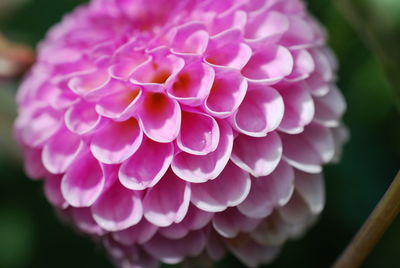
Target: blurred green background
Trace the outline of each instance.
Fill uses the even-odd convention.
[[[317,225],[302,239],[287,243],[281,255],[270,267],[328,267],[344,248],[383,194],[400,167],[400,119],[399,115],[400,69],[400,0],[307,0],[310,10],[326,27],[330,35],[330,43],[340,60],[339,85],[348,102],[348,110],[344,120],[351,132],[351,141],[346,145],[341,164],[326,167],[327,206]],[[8,268],[37,267],[42,268],[51,267],[100,268],[111,267],[100,248],[84,237],[80,236],[59,221],[42,194],[41,184],[27,179],[23,172],[17,155],[12,154],[9,125],[14,115],[6,112],[12,105],[7,97],[16,92],[17,82],[0,85],[0,267]],[[64,14],[84,1],[78,0],[11,0],[10,2],[23,2],[17,10],[0,13],[0,31],[12,40],[35,46],[51,25],[59,21]],[[390,228],[363,267],[399,267],[400,217]],[[229,257],[215,267],[242,267],[233,257]],[[0,0],[4,3],[10,0]]]

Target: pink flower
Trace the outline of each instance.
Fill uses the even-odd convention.
[[[302,233],[317,217],[324,205],[322,166],[336,158],[347,133],[339,122],[346,106],[335,84],[336,61],[325,43],[325,34],[316,21],[308,14],[300,0],[93,0],[90,4],[79,8],[52,29],[39,47],[38,61],[24,81],[18,93],[19,116],[16,122],[16,134],[24,149],[27,174],[33,178],[44,178],[45,192],[49,200],[78,229],[95,237],[104,244],[116,265],[120,267],[156,267],[159,262],[174,263],[205,253],[214,260],[220,259],[226,251],[233,252],[245,265],[254,266],[271,261],[285,241]]]

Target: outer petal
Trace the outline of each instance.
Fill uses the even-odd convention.
[[[233,137],[232,131],[229,125],[223,121],[219,121],[220,134],[220,138],[218,146],[215,151],[203,156],[201,155],[193,155],[185,152],[181,152],[176,155],[175,156],[171,166],[175,174],[184,180],[195,183],[199,183],[214,179],[221,173],[229,160],[230,155],[232,151]]]
[[[266,47],[254,54],[246,66],[243,68],[242,73],[247,79],[253,82],[267,84],[274,84],[278,82],[291,73],[293,69],[293,58],[291,54],[285,47],[281,46],[270,45],[269,47]]]
[[[171,42],[172,52],[185,55],[185,54],[194,55],[202,55],[207,48],[209,36],[203,24],[195,22],[190,22],[175,29],[175,34]]]
[[[322,174],[310,174],[299,171],[296,170],[295,175],[295,182],[297,191],[304,200],[309,207],[311,212],[314,214],[319,214],[323,210],[325,202],[324,185]]]
[[[268,176],[257,178],[252,178],[252,184],[250,192],[245,201],[238,206],[239,211],[248,217],[259,218],[264,218],[270,215],[275,207],[285,205],[290,199],[294,190],[294,173],[292,168],[286,162],[282,161],[281,162],[274,172]]]
[[[127,159],[137,151],[143,139],[143,134],[136,119],[132,118],[124,122],[111,122],[104,126],[94,134],[90,147],[93,154],[100,162],[107,164],[116,164],[121,163]]]
[[[197,106],[201,104],[206,98],[209,94],[214,80],[215,74],[213,68],[203,63],[195,62],[188,65],[177,75],[175,82],[171,85],[173,86],[167,88],[168,95],[181,103],[190,106]]]
[[[128,246],[136,244],[136,243],[141,244],[145,243],[151,239],[154,236],[158,229],[157,226],[154,225],[150,223],[146,220],[142,219],[139,223],[127,229],[120,231],[113,232],[112,235],[113,239],[119,243],[123,245]]]
[[[279,135],[275,132],[271,132],[268,136],[260,138],[255,138],[243,135],[239,135],[235,140],[231,158],[232,161],[241,168],[250,173],[256,177],[269,175],[276,168],[280,161],[282,154],[282,144]]]
[[[229,162],[220,175],[214,180],[199,184],[192,184],[192,196],[191,200],[193,204],[204,211],[213,212],[218,212],[223,211],[229,207],[233,207],[239,205],[247,196],[250,190],[251,183],[249,174],[236,166],[230,162]]]
[[[82,101],[75,104],[68,109],[65,114],[65,125],[70,131],[79,135],[82,135],[87,133],[94,129],[99,123],[101,118],[98,113],[96,113],[94,105],[83,101]]]
[[[105,178],[101,168],[97,160],[92,156],[90,152],[85,152],[80,155],[72,164],[64,176],[61,183],[61,190],[65,199],[71,206],[78,207],[87,207],[92,205],[98,198],[103,190],[105,183]]]
[[[267,9],[263,12],[258,12],[252,16],[250,16],[245,30],[245,37],[248,42],[253,43],[262,41],[264,43],[270,43],[278,41],[282,37],[283,33],[287,31],[289,27],[289,21],[287,17],[281,13]]]
[[[44,147],[42,153],[42,160],[43,164],[49,172],[55,174],[59,174],[64,173],[71,164],[76,157],[83,146],[83,142],[79,136],[72,133],[66,129],[61,129]]]
[[[175,264],[179,262],[186,257],[193,257],[199,255],[203,250],[206,244],[206,237],[202,230],[198,231],[193,231],[183,238],[178,240],[173,240],[165,238],[161,235],[157,235],[144,245],[145,250],[151,255],[160,260],[166,263],[171,264]]]
[[[239,233],[243,232],[244,233],[248,233],[255,229],[262,219],[249,218],[242,214],[235,208],[230,208],[222,212],[217,213],[213,218],[213,226],[216,231],[222,236],[228,238],[232,238],[237,237]]]
[[[59,207],[64,208],[68,205],[62,195],[60,187],[61,187],[61,181],[62,177],[60,176],[49,176],[45,181],[44,187],[44,191],[47,198],[52,205]]]
[[[243,102],[233,116],[232,120],[234,128],[244,134],[255,137],[261,137],[266,136],[268,132],[275,130],[281,122],[284,112],[284,104],[282,98],[276,90],[272,88],[259,85],[251,85]]]
[[[139,195],[135,191],[129,190],[124,187],[117,181],[115,184],[104,193],[102,195],[91,208],[94,220],[104,229],[110,231],[118,231],[126,229],[138,223],[142,219],[143,213],[142,203]]]
[[[288,87],[284,88],[279,91],[284,101],[285,107],[285,111],[283,119],[281,125],[279,126],[279,130],[291,134],[295,134],[299,133],[303,131],[305,126],[309,124],[312,120],[314,116],[314,102],[304,83],[296,86]]]
[[[321,97],[314,97],[315,109],[315,116],[314,120],[317,122],[322,124],[328,127],[336,127],[339,125],[339,121],[346,109],[346,104],[344,99],[340,91],[336,87],[332,86],[327,94]]]
[[[179,104],[174,100],[169,99],[167,96],[161,93],[149,93],[146,94],[141,107],[138,112],[140,125],[146,135],[151,139],[157,142],[166,143],[173,141],[179,134],[181,122],[181,112]]]
[[[78,228],[80,230],[85,233],[102,236],[107,232],[99,226],[94,220],[90,208],[74,208],[70,207],[69,210],[71,214],[75,224]]]
[[[144,208],[144,214],[147,220],[157,226],[164,227],[171,225],[173,223],[180,223],[186,215],[189,205],[191,193],[190,184],[181,180],[175,176],[172,172],[168,172],[159,183],[148,191],[144,198],[143,204]]]
[[[227,69],[218,71],[212,88],[210,94],[206,100],[205,104],[205,108],[208,113],[216,117],[225,118],[229,116],[234,113],[242,102],[246,94],[247,89],[248,85],[247,82],[237,71]]]
[[[177,139],[177,144],[180,149],[190,154],[197,155],[206,155],[216,150],[219,142],[220,137],[220,133],[218,125],[216,120],[212,117],[206,114],[201,113],[197,112],[182,112],[182,124],[180,133]]]
[[[137,152],[126,161],[122,165],[119,171],[119,178],[121,183],[126,187],[133,190],[143,190],[147,188],[152,187],[158,183],[169,167],[172,161],[174,149],[172,143],[163,144],[155,142],[149,139],[145,139],[142,143]]]

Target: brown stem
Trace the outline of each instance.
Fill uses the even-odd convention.
[[[369,217],[334,265],[331,267],[336,268],[352,268],[359,267],[364,261],[374,247],[399,213],[400,211],[400,170],[383,197]]]

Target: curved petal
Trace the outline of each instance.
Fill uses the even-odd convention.
[[[323,163],[327,163],[331,161],[335,154],[335,144],[333,135],[331,129],[316,123],[312,123],[306,127],[304,131],[301,135],[313,148],[319,155]]]
[[[168,264],[175,264],[179,262],[186,257],[192,257],[197,256],[203,251],[206,244],[206,237],[202,230],[198,231],[191,231],[188,235],[181,239],[177,240],[168,239],[160,235],[157,235],[148,242],[143,245],[144,249],[151,255],[156,258]]]
[[[85,208],[78,208],[70,207],[69,210],[76,226],[78,227],[78,229],[85,233],[101,236],[105,234],[107,232],[99,226],[94,220],[92,215],[91,210],[89,207]]]
[[[158,229],[160,234],[167,238],[174,239],[180,239],[186,236],[190,231],[195,230],[199,230],[205,227],[212,219],[214,215],[213,213],[207,212],[199,209],[193,205],[190,205],[188,212],[186,216],[183,221],[177,224],[174,224],[168,227]]]
[[[235,140],[231,157],[231,160],[239,167],[256,177],[266,176],[273,172],[281,160],[282,154],[282,144],[279,135],[275,132],[271,132],[268,136],[260,138],[256,138],[243,135],[239,135]]]
[[[44,166],[48,171],[54,174],[60,174],[65,172],[72,163],[77,156],[83,146],[80,136],[70,132],[66,129],[63,129],[56,134],[55,134],[51,140],[44,146],[41,159]]]
[[[169,171],[164,176],[157,184],[148,191],[143,200],[144,211],[144,215],[147,220],[156,226],[165,227],[175,223],[181,222],[186,215],[189,207],[191,193],[190,184],[179,179],[173,173]]]
[[[79,135],[82,135],[87,133],[94,129],[99,123],[101,119],[100,115],[96,112],[95,107],[93,104],[82,101],[75,104],[68,109],[65,114],[65,125],[70,131]]]
[[[251,183],[250,178],[248,173],[234,165],[230,161],[220,175],[216,179],[204,183],[192,184],[192,195],[191,199],[192,203],[200,209],[210,212],[218,212],[223,211],[229,207],[233,207],[239,205],[247,196],[250,190]]]
[[[312,174],[306,173],[296,170],[295,173],[295,180],[296,190],[303,199],[308,206],[312,214],[317,214],[321,213],[324,207],[325,203],[325,196],[324,183],[323,179],[322,174]]]
[[[242,74],[250,81],[258,83],[269,84],[274,84],[280,81],[291,73],[293,69],[293,58],[291,54],[288,49],[282,46],[271,45],[268,47],[264,48],[258,52],[252,55],[251,59],[243,69]]]
[[[251,190],[247,198],[238,206],[238,210],[243,214],[249,217],[256,218],[264,218],[270,215],[275,207],[285,205],[290,199],[294,190],[294,172],[292,167],[282,160],[281,162],[271,175],[257,178],[252,178]]]
[[[228,31],[212,38],[205,54],[205,61],[212,66],[219,67],[225,67],[240,70],[246,65],[250,58],[252,54],[252,50],[247,44],[241,43],[242,39],[242,35],[241,30],[234,30]]]
[[[80,155],[72,164],[64,176],[61,183],[61,191],[66,201],[73,207],[87,207],[92,205],[98,198],[103,190],[105,183],[105,178],[102,170],[97,160],[92,156],[90,152],[85,152]]]
[[[315,64],[313,59],[311,55],[306,49],[301,49],[303,50],[298,50],[292,51],[292,53],[294,60],[294,66],[293,71],[287,78],[286,76],[286,81],[293,82],[297,82],[301,80],[303,80],[307,78],[314,72],[315,68]]]
[[[99,101],[96,105],[96,112],[105,117],[121,120],[121,116],[123,119],[132,115],[142,94],[142,90],[138,87],[125,88],[125,90],[120,91],[110,95],[106,96]]]
[[[323,96],[319,97],[314,96],[315,110],[315,115],[314,119],[315,121],[328,127],[338,127],[340,119],[343,115],[346,109],[346,103],[340,91],[335,87],[331,85],[329,92]]]
[[[322,160],[319,154],[313,147],[304,137],[303,135],[290,135],[281,133],[281,137],[283,146],[283,157],[290,165],[305,172],[313,173],[317,173],[321,172],[322,168]]]
[[[127,229],[119,231],[113,232],[112,235],[113,239],[119,243],[126,246],[130,246],[136,244],[136,243],[141,244],[145,243],[151,239],[156,233],[158,229],[158,227],[150,223],[146,220],[142,219],[139,223]]]
[[[122,185],[133,190],[143,190],[152,187],[156,185],[169,168],[173,158],[174,148],[172,143],[163,144],[155,142],[149,139],[145,139],[136,153],[123,163],[119,171],[119,179]]]
[[[101,196],[94,204],[91,209],[94,220],[103,228],[108,231],[118,231],[123,230],[135,225],[142,219],[143,213],[142,202],[137,192],[125,188],[117,181],[114,185],[105,192]]]
[[[45,195],[47,199],[53,205],[57,207],[64,208],[68,205],[62,195],[60,187],[61,187],[61,181],[62,177],[60,176],[50,176],[46,178],[44,185],[44,189]]]
[[[144,97],[143,103],[138,112],[140,125],[147,137],[157,142],[166,143],[173,141],[179,134],[181,122],[181,110],[179,104],[174,100],[169,99],[167,96],[161,93],[147,93]]]
[[[68,81],[68,86],[72,91],[81,96],[85,96],[94,92],[103,87],[110,82],[111,78],[106,69],[98,68],[100,69],[95,69],[82,72],[79,74],[77,74],[72,78]]]
[[[234,114],[232,119],[235,129],[244,134],[255,137],[261,137],[266,136],[268,132],[275,130],[281,122],[283,117],[285,107],[282,98],[278,92],[274,88],[258,85],[251,85],[244,100],[237,111]]]
[[[264,246],[257,243],[250,239],[246,239],[241,243],[228,243],[228,247],[237,258],[242,262],[249,267],[256,267],[262,264],[267,264],[273,260],[280,252],[280,247],[274,246]]]
[[[218,146],[215,151],[205,155],[195,155],[183,152],[176,154],[172,162],[171,167],[174,173],[180,178],[189,182],[199,183],[214,179],[219,176],[229,160],[230,155],[232,151],[233,139],[233,134],[230,126],[225,121],[219,121],[220,137]]]
[[[216,213],[213,219],[212,223],[215,230],[222,236],[228,238],[233,238],[237,237],[241,233],[249,233],[257,227],[261,221],[261,219],[250,218],[242,214],[235,208],[229,208],[222,212]]]
[[[219,142],[220,136],[219,128],[217,123],[215,119],[209,115],[198,112],[182,112],[182,121],[181,130],[179,135],[177,139],[177,144],[179,148],[183,151],[193,155],[206,155],[216,150]]]
[[[133,118],[123,122],[110,122],[95,133],[91,142],[90,148],[94,156],[101,162],[107,164],[118,164],[123,162],[136,152],[142,142],[143,134],[136,119]]]
[[[167,88],[168,95],[172,98],[178,101],[183,104],[190,106],[197,106],[201,104],[206,98],[209,94],[214,80],[215,74],[213,68],[203,63],[199,62],[195,62],[188,65],[177,75],[175,82],[171,85],[173,86]]]
[[[279,130],[291,134],[295,134],[299,133],[303,131],[305,126],[309,124],[312,120],[314,116],[315,112],[314,103],[312,98],[310,94],[304,84],[298,85],[284,88],[279,91],[283,99],[285,106],[285,111],[284,116],[282,122],[279,127]]]
[[[34,179],[42,179],[47,173],[46,169],[43,165],[42,158],[41,160],[42,151],[41,149],[37,149],[33,148],[25,147],[23,151],[23,155],[24,159],[23,163],[24,165],[24,170],[28,177]]]
[[[205,108],[208,113],[216,117],[221,118],[225,118],[234,113],[242,102],[246,94],[247,89],[248,85],[246,80],[235,70],[225,69],[227,70],[222,70],[216,73],[216,77],[209,96],[207,98],[205,104]]]
[[[248,22],[246,26],[245,33],[245,37],[247,42],[253,43],[262,41],[263,44],[268,43],[276,43],[281,37],[289,28],[289,22],[288,17],[281,13],[267,9],[266,11],[262,12],[257,12],[257,14],[249,17]]]
[[[181,26],[180,26],[175,29],[175,33],[171,43],[172,52],[179,54],[198,55],[202,55],[206,49],[208,44],[209,39],[209,35],[203,24],[196,22],[190,22],[186,24]]]

